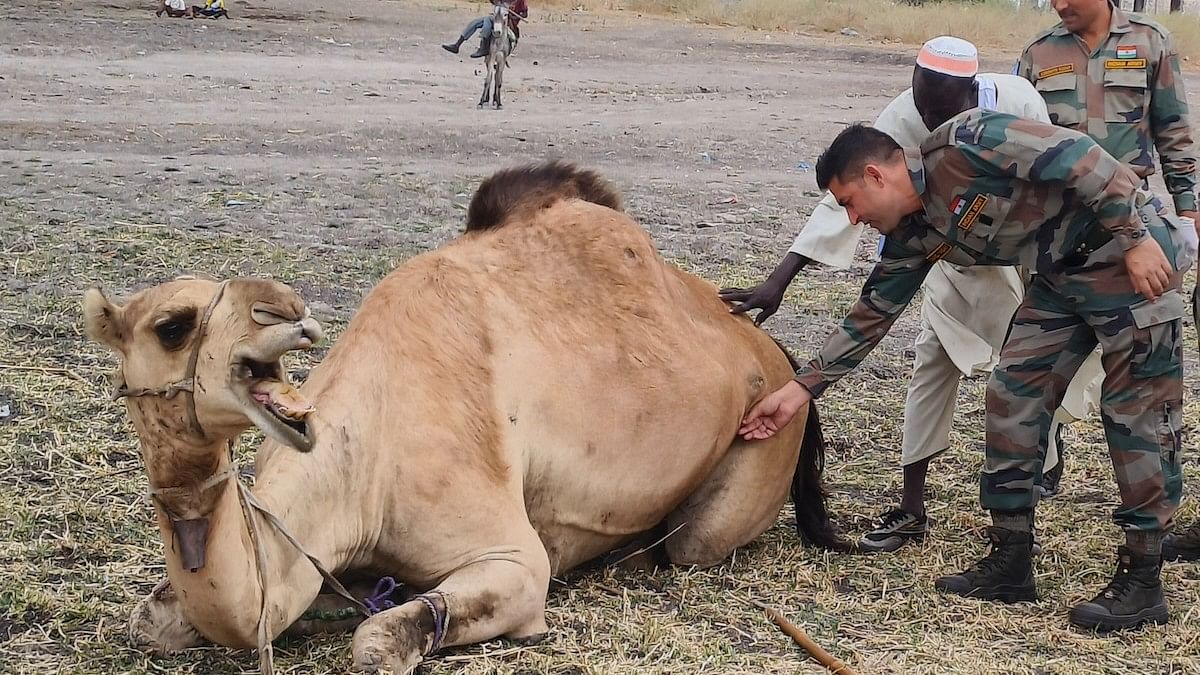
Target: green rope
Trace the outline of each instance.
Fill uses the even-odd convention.
[[[300,620],[309,621],[321,621],[336,622],[358,617],[360,616],[360,612],[355,607],[347,607],[342,609],[332,610],[307,610],[300,618]]]

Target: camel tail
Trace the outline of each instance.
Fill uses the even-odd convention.
[[[822,477],[825,461],[825,442],[816,404],[810,402],[799,456],[792,480],[791,494],[795,512],[795,522],[798,535],[805,544],[842,552],[849,552],[855,549],[854,545],[842,537],[832,523],[825,502],[827,495],[822,483]]]
[[[474,195],[468,209],[466,227],[466,232],[475,232],[499,228],[511,220],[509,216],[517,210],[530,207],[544,208],[564,199],[579,199],[601,205],[619,211],[624,211],[621,196],[609,182],[593,171],[579,169],[569,162],[552,161],[500,170],[484,180]]]
[[[825,442],[816,403],[811,401],[808,407],[804,433],[797,463],[792,480],[791,495],[795,511],[795,522],[798,535],[805,544],[843,552],[855,551],[855,546],[840,535],[831,520],[824,501],[828,495],[824,488],[822,479],[825,463]],[[799,370],[800,365],[793,356],[782,344],[775,340],[776,344],[786,357],[793,371]]]

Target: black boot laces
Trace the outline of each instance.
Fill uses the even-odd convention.
[[[998,536],[992,534],[991,539],[991,549],[987,556],[980,560],[975,565],[970,571],[974,576],[983,577],[988,577],[1001,570],[1009,564],[1009,552],[1004,549]]]

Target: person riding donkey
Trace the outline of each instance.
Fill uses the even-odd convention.
[[[478,49],[469,56],[473,58],[481,58],[488,54],[492,31],[492,17],[488,15],[476,19],[469,23],[454,43],[440,45],[447,51],[457,54],[461,45],[473,35],[476,31],[480,31],[481,39]],[[528,7],[525,0],[513,0],[509,3],[504,0],[492,0],[492,4],[509,4],[509,27],[512,31],[514,38],[512,44],[513,51],[520,38],[519,24],[521,19],[528,18]]]

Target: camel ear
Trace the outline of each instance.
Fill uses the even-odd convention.
[[[120,351],[124,345],[127,338],[127,332],[123,316],[123,308],[110,302],[99,288],[93,287],[85,292],[82,303],[86,331],[88,336],[95,341],[106,345],[113,349]]]

